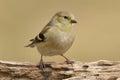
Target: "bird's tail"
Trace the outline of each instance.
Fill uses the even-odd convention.
[[[31,47],[31,48],[35,47],[34,40],[34,39],[29,40],[33,42],[25,46],[26,47]]]
[[[24,47],[31,47],[32,48],[36,46],[32,43],[29,44]]]

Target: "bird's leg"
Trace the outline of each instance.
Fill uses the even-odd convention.
[[[40,64],[39,65],[42,70],[43,70],[44,67],[45,69],[45,65],[43,61],[43,56],[41,54]]]
[[[72,61],[71,61],[66,57],[62,54],[61,56],[65,58],[66,60],[67,65],[68,64],[72,64],[74,62]]]

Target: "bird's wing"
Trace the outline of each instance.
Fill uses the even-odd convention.
[[[43,42],[44,42],[45,38],[44,34],[53,26],[45,26],[42,30],[35,38],[30,40],[31,41],[33,42],[29,44],[25,47],[34,47],[36,43]]]

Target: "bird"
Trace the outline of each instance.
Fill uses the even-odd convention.
[[[68,64],[72,62],[66,57],[64,55],[65,52],[68,51],[68,50],[72,45],[74,41],[75,37],[74,31],[74,27],[73,27],[75,23],[76,25],[77,21],[72,13],[65,11],[60,11],[56,13],[48,23],[41,31],[41,32],[32,39],[30,41],[32,42],[25,47],[32,47],[30,48],[36,47],[38,51],[41,55],[41,57],[39,67],[43,69],[45,66],[43,59],[43,56],[52,56],[59,55],[65,58],[66,59],[66,63],[68,63]]]

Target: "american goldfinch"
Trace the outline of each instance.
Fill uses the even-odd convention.
[[[43,56],[49,56],[60,55],[65,58],[67,63],[70,63],[70,60],[66,57],[63,55],[71,46],[74,40],[75,35],[73,33],[73,25],[78,22],[76,21],[74,15],[68,12],[64,11],[59,11],[61,12],[56,13],[53,17],[49,22],[42,30],[35,38],[30,40],[32,42],[25,47],[36,47],[38,51],[39,51],[41,55],[40,64],[40,68],[44,69],[42,68],[44,68]]]

